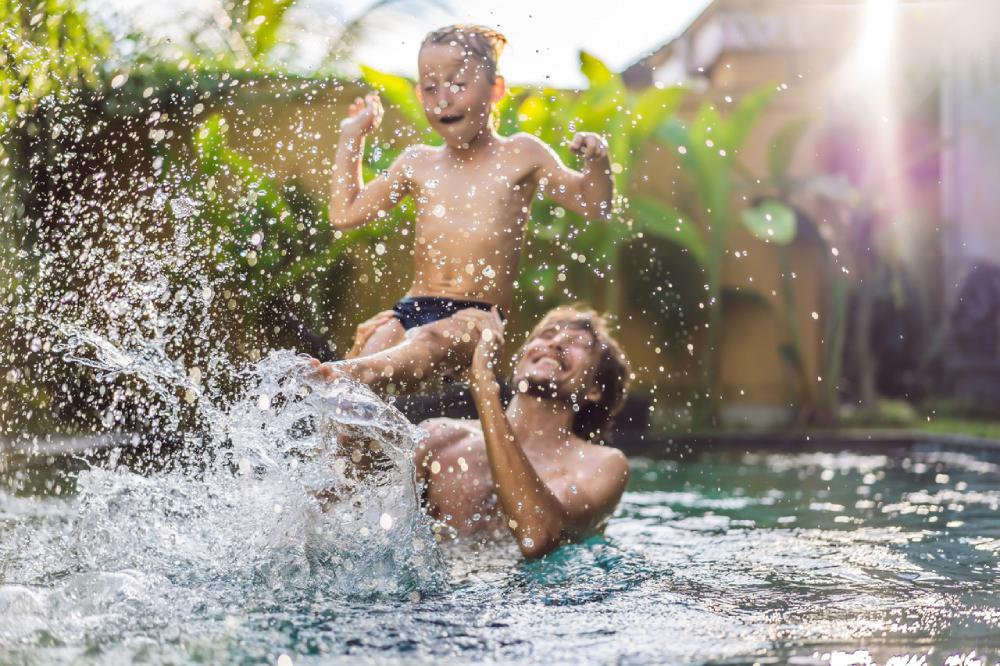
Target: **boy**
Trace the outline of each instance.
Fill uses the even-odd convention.
[[[404,388],[431,376],[456,372],[470,365],[474,348],[491,312],[501,314],[510,310],[523,235],[533,197],[538,189],[558,204],[592,219],[609,220],[614,194],[606,143],[597,134],[577,132],[570,147],[584,159],[583,173],[566,168],[550,148],[530,134],[501,137],[490,120],[495,106],[505,93],[504,80],[497,73],[497,60],[506,40],[500,33],[481,26],[457,25],[436,30],[425,37],[420,49],[418,94],[431,127],[445,140],[442,148],[416,144],[405,150],[387,172],[365,185],[360,170],[366,137],[379,127],[383,111],[377,94],[356,99],[341,127],[331,191],[330,218],[335,229],[351,229],[377,218],[410,194],[417,205],[413,283],[405,297],[392,308],[361,325],[352,359],[332,365],[313,362],[323,377],[348,376],[375,387],[393,383]]]

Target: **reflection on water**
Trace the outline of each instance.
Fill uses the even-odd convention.
[[[284,653],[296,663],[319,663],[335,655],[464,662],[483,659],[572,663],[880,663],[991,663],[1000,657],[1000,605],[995,594],[1000,548],[1000,475],[995,464],[957,453],[863,455],[846,453],[708,455],[686,462],[633,461],[632,485],[605,537],[561,549],[544,561],[525,563],[510,544],[432,546],[414,513],[403,513],[392,527],[407,532],[390,538],[379,527],[380,512],[397,509],[406,495],[375,483],[367,492],[388,494],[388,500],[369,512],[318,511],[306,489],[319,481],[318,468],[292,437],[254,436],[255,448],[236,444],[253,430],[232,436],[234,455],[249,456],[251,472],[232,458],[228,475],[211,468],[200,477],[175,473],[144,478],[121,471],[91,470],[79,475],[77,496],[18,497],[9,485],[0,499],[0,661],[60,662],[72,658],[100,663],[142,658],[174,662],[275,661]]]

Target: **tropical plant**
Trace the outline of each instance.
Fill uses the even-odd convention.
[[[698,210],[689,211],[688,219],[703,218],[707,239],[704,260],[707,294],[708,321],[702,358],[702,383],[695,406],[695,420],[710,424],[715,421],[721,396],[718,356],[723,310],[723,260],[732,225],[741,220],[754,235],[772,241],[789,242],[794,236],[794,218],[772,204],[744,215],[734,215],[731,202],[736,188],[735,171],[738,167],[734,157],[740,150],[775,91],[774,86],[767,85],[749,93],[736,103],[727,115],[721,115],[713,101],[703,102],[689,125],[678,118],[669,118],[653,131],[655,138],[676,150],[683,168],[691,178],[697,197]]]
[[[350,246],[360,242],[371,243],[403,223],[412,214],[410,206],[404,204],[374,223],[346,232],[335,230],[328,223],[326,206],[311,197],[293,183],[282,184],[246,156],[230,147],[227,137],[228,123],[222,115],[215,114],[202,123],[193,134],[196,175],[185,180],[194,184],[191,195],[206,202],[202,217],[210,222],[207,227],[212,235],[202,242],[219,249],[246,279],[241,289],[249,303],[267,301],[315,279],[317,273],[338,262]],[[370,177],[392,157],[383,155],[379,160],[365,165],[366,177]]]
[[[799,308],[795,294],[790,245],[798,234],[799,215],[788,203],[800,183],[789,176],[789,168],[797,148],[808,126],[808,120],[803,118],[791,121],[780,128],[771,139],[767,163],[767,176],[755,178],[742,164],[740,169],[746,176],[745,188],[758,193],[756,205],[742,211],[741,216],[747,227],[758,237],[777,246],[786,337],[778,344],[779,355],[793,373],[795,384],[790,402],[792,406],[792,422],[801,424],[810,417],[816,406],[814,386],[806,367],[803,340],[799,325]],[[845,312],[835,308],[826,314],[832,340],[843,333],[836,328],[836,323],[842,323]],[[823,357],[823,376],[828,376],[824,369],[832,364],[832,358]],[[832,294],[831,307],[838,303],[837,294]],[[825,385],[822,397],[828,397]],[[828,350],[837,345],[823,347]]]
[[[44,3],[27,3],[16,0],[0,0],[0,136],[14,123],[27,116],[43,98],[53,94],[64,99],[78,88],[97,86],[103,73],[101,67],[111,50],[111,38],[92,22],[76,0],[54,0]]]
[[[686,90],[680,87],[652,88],[638,93],[628,90],[620,77],[594,56],[581,51],[579,64],[590,85],[586,90],[575,92],[551,89],[513,88],[497,107],[499,130],[506,134],[522,131],[534,134],[551,146],[568,165],[576,162],[568,143],[575,131],[594,131],[607,137],[613,162],[612,169],[622,204],[614,221],[608,224],[587,224],[578,216],[547,200],[534,202],[529,233],[532,240],[546,247],[535,253],[546,259],[525,263],[518,282],[524,307],[543,310],[560,298],[559,289],[562,282],[568,294],[592,296],[608,311],[620,317],[623,307],[620,285],[625,271],[623,249],[638,233],[664,238],[689,250],[699,260],[705,255],[699,233],[673,209],[656,199],[633,197],[637,184],[630,179],[643,159],[649,138],[657,127],[675,112]],[[410,80],[363,67],[363,77],[403,114],[421,139],[434,141]]]
[[[640,166],[646,163],[649,138],[658,127],[676,112],[686,92],[682,87],[652,87],[639,92],[630,91],[619,76],[593,55],[580,52],[580,67],[589,84],[588,89],[575,93],[548,89],[530,92],[519,103],[517,114],[520,130],[534,134],[553,147],[565,163],[574,164],[575,158],[569,149],[569,140],[575,131],[591,131],[604,135],[608,142],[616,188],[620,198],[617,212],[610,224],[586,223],[576,215],[547,202],[536,203],[533,212],[533,233],[536,239],[550,242],[550,249],[557,263],[540,268],[526,283],[535,297],[542,290],[556,299],[558,279],[567,282],[568,292],[575,295],[589,294],[608,312],[620,318],[628,305],[623,298],[626,248],[638,236],[646,235],[671,242],[683,248],[700,261],[704,255],[704,246],[697,231],[678,211],[659,200],[638,195]]]

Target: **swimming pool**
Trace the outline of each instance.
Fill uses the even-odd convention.
[[[54,556],[55,568],[29,569],[22,561],[32,534],[61,534],[79,509],[73,496],[15,493],[19,475],[8,472],[0,499],[0,663],[112,663],[143,660],[154,663],[323,663],[346,657],[378,662],[713,663],[886,663],[892,656],[912,658],[894,663],[944,663],[950,655],[976,655],[988,664],[1000,659],[1000,600],[996,593],[1000,544],[1000,464],[958,451],[897,448],[877,452],[788,451],[712,452],[676,460],[633,459],[630,487],[604,537],[561,549],[543,561],[524,562],[511,545],[444,546],[430,569],[394,591],[355,594],[324,585],[323,561],[314,560],[309,571],[277,569],[240,578],[240,571],[222,570],[236,581],[229,589],[207,579],[211,571],[158,572],[101,570],[101,562],[75,562]],[[353,562],[354,578],[385,576],[381,562]],[[202,587],[228,594],[200,594]],[[102,539],[134,537],[104,533]],[[34,579],[18,578],[31,569]]]

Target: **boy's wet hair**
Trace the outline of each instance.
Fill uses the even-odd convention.
[[[564,326],[589,332],[600,355],[596,363],[594,381],[601,391],[601,395],[597,402],[582,402],[572,422],[573,433],[586,440],[597,440],[603,437],[613,418],[622,408],[630,385],[631,367],[619,344],[610,334],[606,320],[593,309],[579,304],[558,307],[548,312],[527,337],[529,341],[551,326]]]
[[[432,44],[439,44],[462,47],[467,56],[471,54],[479,58],[485,65],[488,80],[493,84],[497,74],[497,65],[501,52],[508,42],[507,38],[498,31],[484,26],[469,24],[455,24],[432,31],[426,36],[421,44],[421,49]]]

